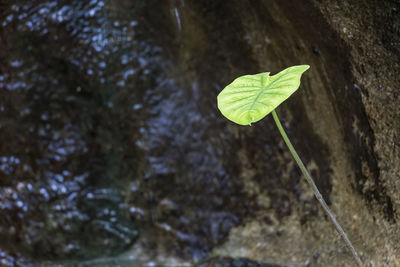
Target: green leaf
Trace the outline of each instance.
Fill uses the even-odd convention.
[[[234,122],[241,125],[251,125],[251,123],[259,121],[271,112],[297,90],[300,85],[300,81],[301,75],[311,66],[307,65],[299,65],[290,67],[273,76],[269,76],[270,72],[261,73],[253,75],[247,75],[239,77],[221,91],[217,98],[218,108],[225,117]]]

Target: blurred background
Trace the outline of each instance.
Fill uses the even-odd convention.
[[[309,64],[312,68],[303,75],[301,88],[277,110],[294,144],[328,203],[349,235],[364,262],[372,266],[400,266],[400,192],[400,66],[400,5],[399,1],[255,0],[161,0],[67,0],[1,0],[0,5],[0,266],[208,266],[352,266],[351,256],[317,203],[286,148],[270,116],[250,127],[238,126],[226,120],[216,108],[216,95],[238,75],[270,71],[274,74],[291,65]]]

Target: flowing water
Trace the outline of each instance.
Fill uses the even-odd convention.
[[[210,68],[209,73],[197,73],[198,62],[180,50],[183,46],[181,38],[184,25],[181,12],[185,7],[185,1],[79,1],[30,0],[26,1],[3,1],[0,5],[0,233],[0,261],[2,266],[61,263],[113,264],[108,259],[121,254],[139,264],[158,262],[160,257],[180,258],[180,262],[192,262],[205,258],[212,248],[226,238],[228,231],[257,208],[251,198],[247,198],[240,180],[231,178],[236,166],[227,166],[221,159],[230,151],[221,149],[235,133],[221,130],[225,127],[221,119],[216,119],[214,97],[204,98],[198,88],[208,86],[209,96],[215,96],[222,86],[214,82],[216,66]],[[194,33],[188,45],[190,50],[200,46]],[[201,84],[205,74],[211,78]],[[213,64],[223,64],[217,58]]]

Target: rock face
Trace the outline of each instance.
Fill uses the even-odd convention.
[[[1,41],[0,92],[0,168],[0,241],[0,261],[5,266],[45,261],[60,262],[112,256],[125,252],[118,260],[124,263],[134,257],[138,265],[150,260],[173,264],[202,260],[212,255],[224,262],[266,262],[277,265],[345,266],[354,263],[343,243],[322,211],[284,144],[270,116],[251,127],[237,126],[223,118],[216,107],[216,94],[237,76],[268,71],[275,73],[291,65],[308,64],[312,68],[303,76],[301,88],[277,109],[288,134],[325,198],[365,262],[372,265],[400,266],[400,223],[399,219],[400,195],[400,5],[389,1],[341,1],[313,0],[299,1],[235,0],[127,1],[72,1],[68,3],[43,0],[0,4]]]
[[[399,69],[399,4],[370,1],[355,5],[345,1],[340,4],[327,1],[280,2],[266,1],[231,1],[227,4],[222,1],[205,1],[201,4],[185,0],[185,6],[181,6],[181,22],[184,26],[179,34],[181,55],[200,81],[202,94],[206,98],[214,84],[220,89],[238,75],[274,70],[297,64],[311,64],[310,73],[306,74],[299,93],[277,110],[284,115],[284,121],[296,146],[312,171],[317,183],[358,249],[364,261],[379,264],[398,265],[400,229],[398,221],[400,174],[399,134],[400,130]],[[332,265],[342,266],[351,261],[346,250],[300,176],[275,130],[271,118],[252,127],[238,127],[227,123],[226,128],[236,132],[237,145],[234,149],[223,147],[236,155],[222,158],[226,162],[237,162],[236,173],[248,194],[255,197],[257,206],[262,206],[230,232],[229,241],[214,250],[217,254],[248,257],[256,260],[270,259],[280,262],[305,263],[311,261],[323,266]],[[208,109],[214,109],[212,102]]]

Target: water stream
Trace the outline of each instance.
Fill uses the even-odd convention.
[[[240,196],[244,194],[240,181],[233,179],[220,159],[223,153],[220,146],[228,132],[216,134],[214,113],[202,110],[204,101],[200,96],[198,79],[193,80],[192,73],[182,75],[182,66],[190,63],[185,59],[180,63],[171,59],[179,47],[182,24],[180,9],[184,8],[184,0],[159,4],[154,1],[58,1],[42,0],[34,1],[5,2],[1,4],[0,23],[1,58],[0,75],[0,261],[3,266],[27,265],[43,262],[85,262],[93,259],[112,257],[128,251],[143,261],[156,259],[161,246],[164,253],[188,262],[204,259],[212,248],[224,239],[231,228],[239,223],[243,213],[252,212],[247,208],[254,205],[241,200]],[[215,93],[221,88],[215,84],[211,91]]]

